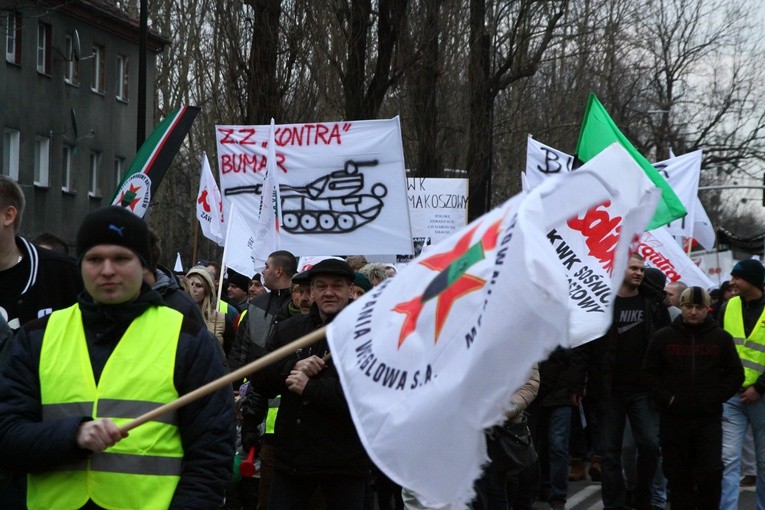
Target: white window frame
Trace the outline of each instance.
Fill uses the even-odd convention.
[[[94,45],[92,50],[93,62],[93,72],[91,88],[92,91],[99,94],[104,94],[105,86],[104,88],[105,81],[105,77],[103,73],[105,72],[104,65],[104,56],[105,50],[103,46],[98,45]]]
[[[72,186],[72,169],[74,162],[74,146],[67,144],[63,144],[62,165],[62,185],[61,190],[64,192],[74,193],[75,191]]]
[[[20,47],[18,39],[20,36],[20,24],[19,15],[13,11],[7,12],[6,21],[6,62],[17,64],[20,64]]]
[[[50,38],[52,29],[50,25],[42,22],[38,23],[37,36],[37,70],[39,74],[50,75],[51,71],[50,66],[50,59],[51,43]]]
[[[128,102],[128,97],[129,89],[128,85],[129,75],[129,57],[125,55],[119,54],[117,56],[117,90],[116,99],[123,102]]]
[[[124,175],[125,167],[125,161],[126,161],[124,157],[115,157],[114,162],[114,171],[113,175],[114,179],[114,188],[116,188],[121,182]]]
[[[79,85],[79,62],[74,59],[74,41],[72,33],[67,33],[65,37],[65,53],[66,57],[65,68],[65,75],[64,79],[67,84],[76,86]]]
[[[3,135],[3,147],[2,174],[16,181],[19,179],[19,164],[20,142],[20,133],[17,129],[4,128]]]
[[[101,198],[100,174],[101,152],[92,151],[90,154],[89,163],[89,189],[88,196],[94,198]]]
[[[50,146],[50,138],[43,136],[35,136],[34,159],[34,185],[40,187],[49,187]]]

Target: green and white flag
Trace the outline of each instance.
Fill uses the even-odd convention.
[[[662,176],[622,133],[594,93],[591,92],[581,128],[575,155],[585,164],[614,142],[618,142],[632,157],[640,166],[655,186],[661,190],[661,196],[655,213],[645,230],[651,230],[683,217],[687,214],[686,209],[669,184]]]
[[[127,208],[140,217],[144,216],[160,183],[182,143],[201,108],[193,106],[184,106],[167,115],[144,142],[134,158],[127,172],[113,194],[111,204]]]

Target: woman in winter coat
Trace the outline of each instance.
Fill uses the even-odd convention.
[[[190,285],[192,297],[199,307],[208,330],[212,333],[222,346],[224,345],[224,334],[226,327],[225,314],[216,309],[217,299],[212,276],[204,266],[195,266],[189,270],[186,276]]]

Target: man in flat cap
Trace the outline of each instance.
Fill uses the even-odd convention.
[[[28,474],[27,506],[31,509],[68,508],[144,509],[151,508],[216,508],[223,502],[223,490],[230,479],[233,454],[233,410],[230,390],[219,390],[176,411],[147,422],[124,435],[118,427],[225,374],[217,343],[204,326],[163,305],[162,297],[142,280],[150,256],[149,233],[144,221],[123,208],[113,206],[90,213],[81,224],[77,237],[77,255],[85,290],[74,305],[23,325],[0,379],[0,468]]]
[[[330,352],[326,338],[255,374],[253,380],[254,390],[269,399],[281,394],[281,402],[275,425],[275,472],[268,503],[269,510],[303,508],[319,486],[327,500],[327,509],[364,509],[364,493],[370,471],[370,463],[354,427],[335,366],[326,356]],[[267,350],[275,350],[329,323],[350,302],[354,272],[344,260],[326,259],[313,266],[307,273],[310,281],[313,304],[308,315],[298,315],[276,324],[274,333],[267,346]]]

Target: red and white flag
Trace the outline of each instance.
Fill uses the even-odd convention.
[[[425,504],[461,508],[472,499],[474,482],[487,459],[484,429],[502,421],[513,391],[528,379],[530,368],[558,345],[569,345],[569,282],[558,252],[549,239],[550,230],[619,195],[602,176],[586,169],[543,182],[528,194],[517,196],[458,231],[409,263],[395,278],[389,279],[347,307],[331,324],[327,336],[356,428],[370,457],[392,480],[414,491]],[[627,256],[615,258],[614,271],[623,271]],[[657,199],[640,205],[652,211]]]
[[[220,191],[211,171],[209,162],[206,153],[203,153],[201,165],[200,180],[196,203],[196,216],[199,222],[203,235],[220,246],[224,246],[222,199]]]
[[[644,233],[641,239],[637,251],[644,257],[645,265],[649,267],[654,267],[662,271],[667,276],[667,283],[681,281],[689,286],[698,286],[709,290],[716,285],[687,254],[672,236],[666,226]]]

